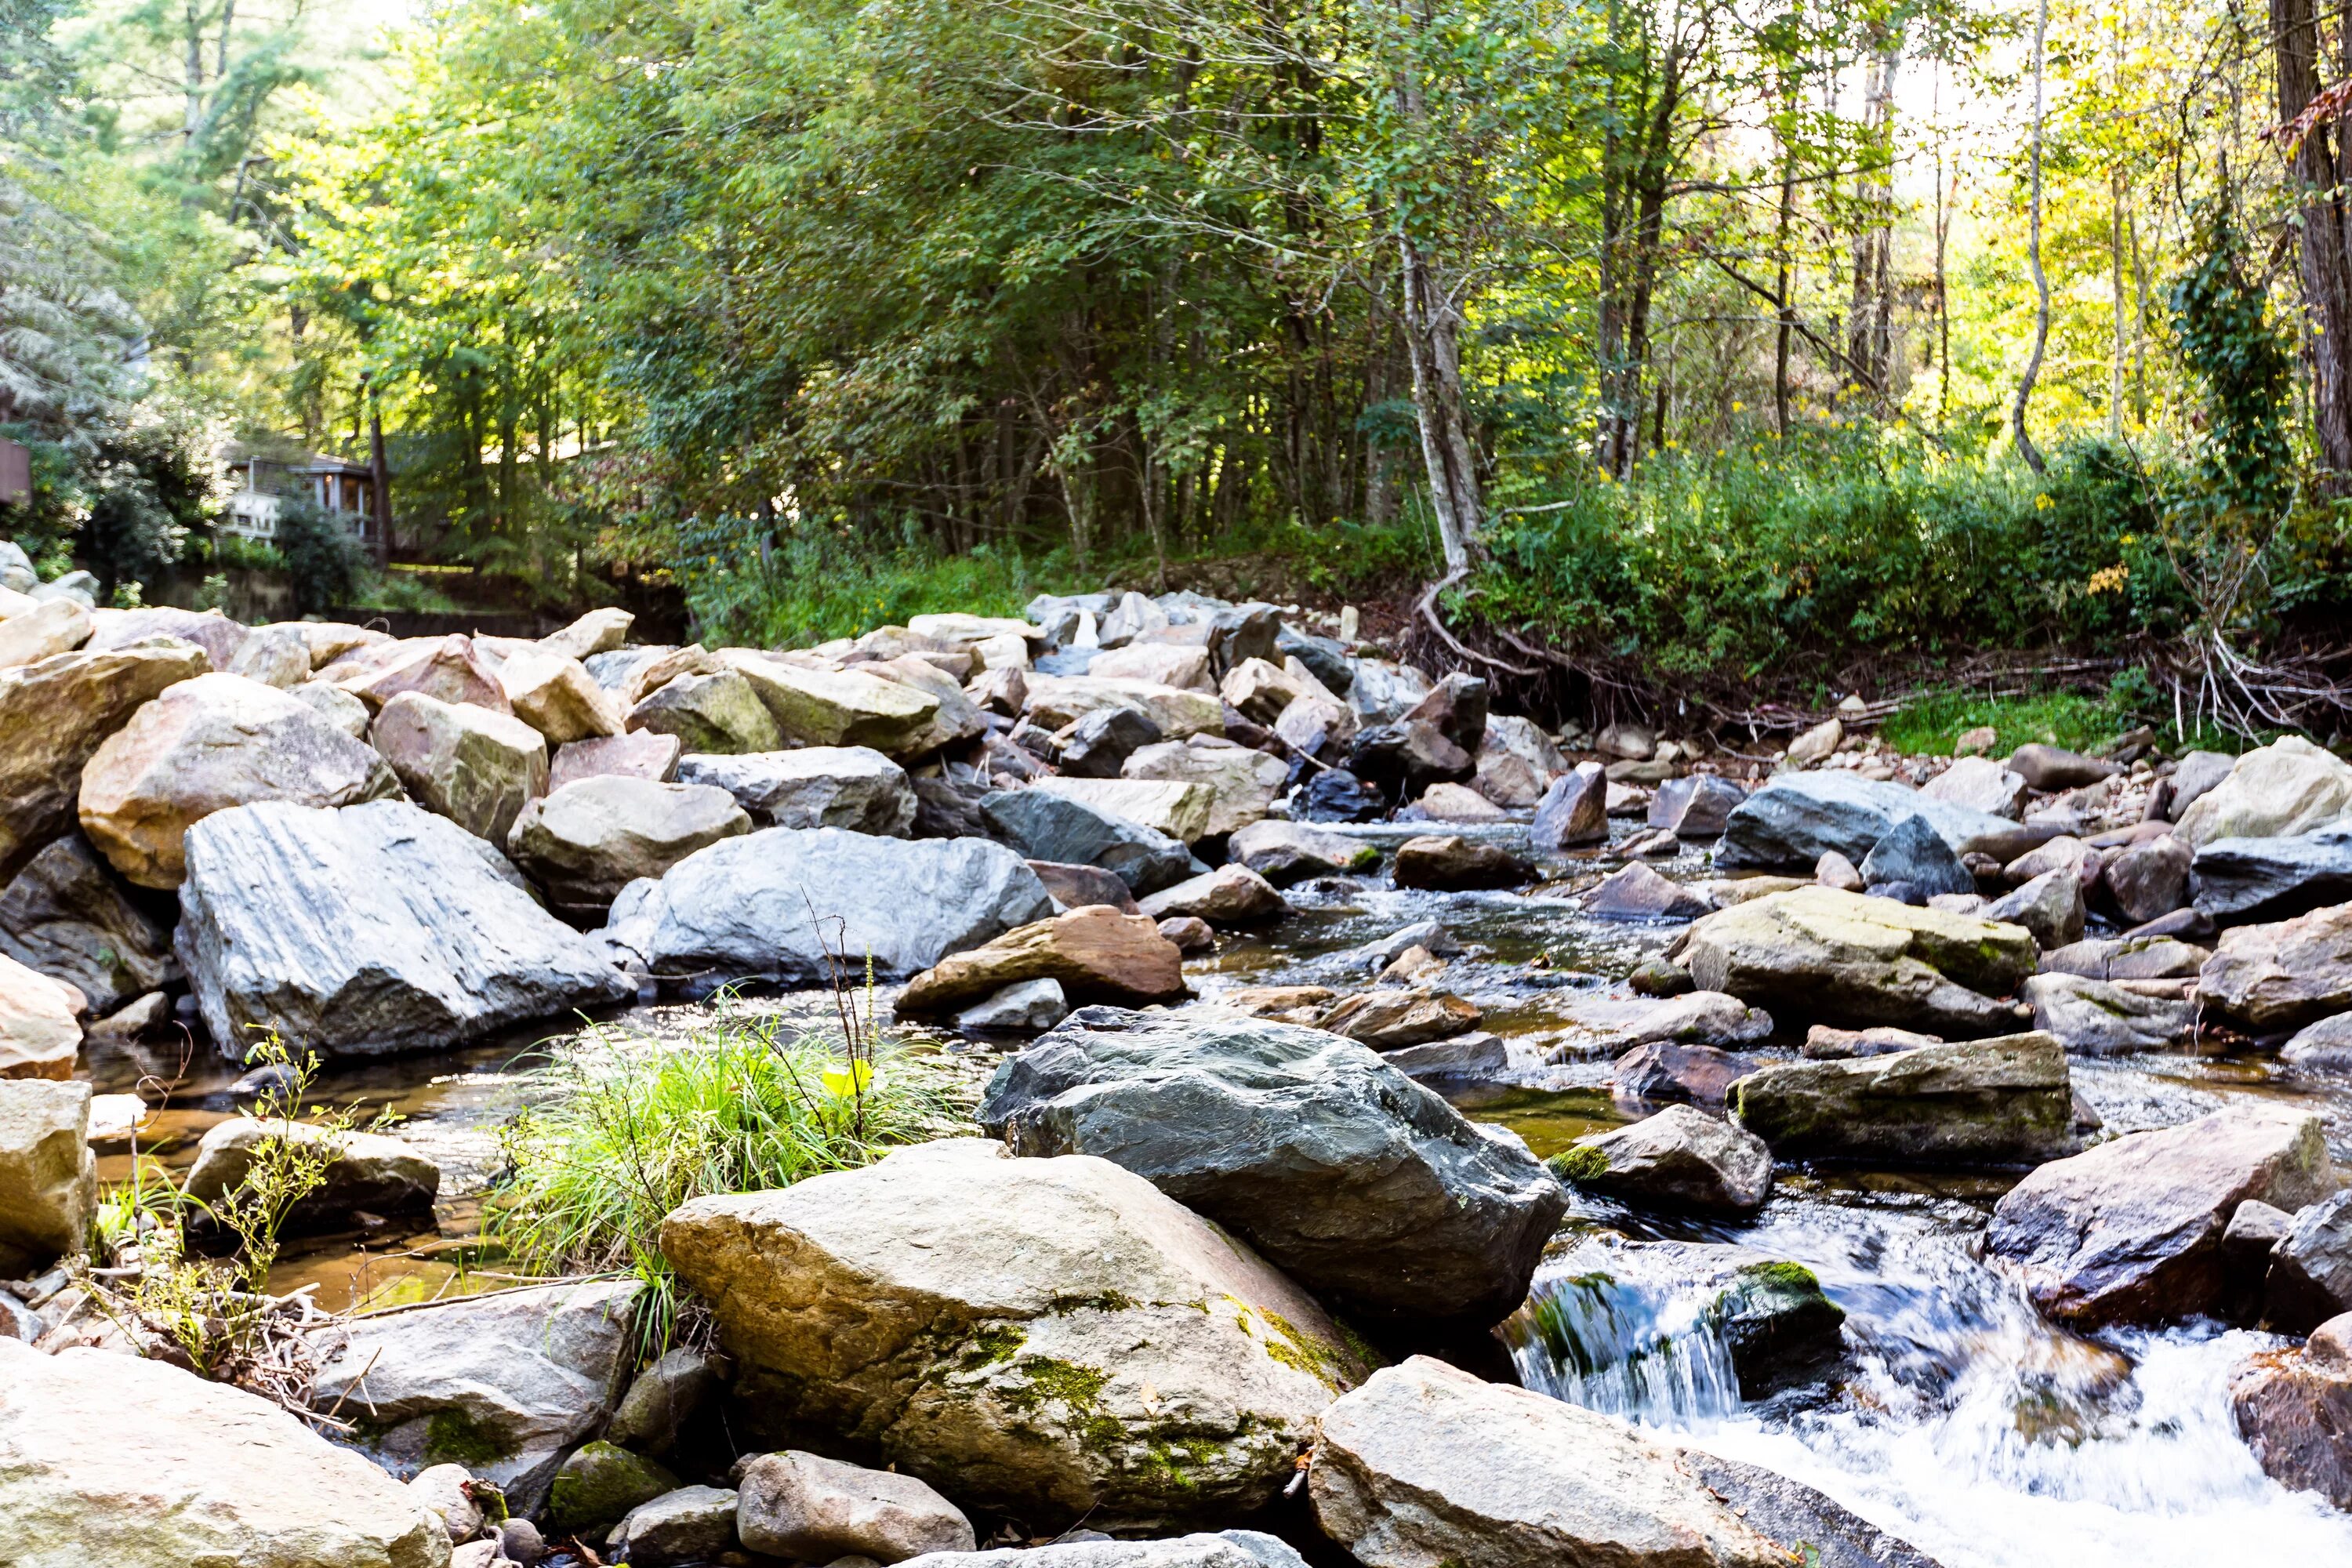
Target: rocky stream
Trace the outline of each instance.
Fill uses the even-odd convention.
[[[2233,759],[2135,731],[2089,755],[1964,735],[1952,756],[1903,757],[1834,717],[1790,740],[1543,728],[1489,710],[1484,681],[1400,665],[1333,616],[1177,595],[1039,599],[1022,621],[940,615],[807,651],[641,647],[612,611],[532,643],[93,608],[0,561],[0,1568],[577,1563],[1188,1568],[1792,1563],[2009,1568],[2352,1563],[2352,765],[2294,737]],[[841,959],[895,1052],[959,1085],[960,1133],[773,1191],[695,1197],[661,1224],[658,1248],[694,1307],[659,1354],[635,1279],[519,1279],[481,1239],[506,1171],[499,1130],[562,1081],[541,1069],[598,1040],[688,1051],[714,1017],[837,1027]],[[400,1116],[384,1132],[343,1131],[257,1298],[295,1327],[300,1378],[206,1380],[130,1301],[155,1246],[93,1221],[139,1162],[217,1200],[256,1160],[267,1033],[320,1056],[319,1104]]]

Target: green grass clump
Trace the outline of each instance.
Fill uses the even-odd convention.
[[[1990,753],[2002,756],[2020,745],[2036,742],[2084,752],[2109,741],[2139,721],[2107,698],[2069,693],[2051,693],[2017,697],[1991,697],[1968,692],[1937,693],[1891,716],[1880,728],[1882,740],[1907,754],[1950,755],[1959,734],[1977,727],[1991,726],[1998,738]]]
[[[647,1041],[593,1029],[539,1074],[545,1100],[515,1118],[501,1132],[511,1172],[486,1208],[485,1232],[523,1272],[544,1275],[634,1271],[649,1289],[638,1320],[651,1349],[664,1341],[676,1316],[677,1287],[657,1239],[663,1217],[694,1196],[781,1188],[811,1175],[865,1165],[894,1148],[954,1132],[957,1108],[947,1079],[911,1054],[868,1034],[849,1048],[775,1018],[749,1016],[722,1002],[719,1019],[683,1045]]]

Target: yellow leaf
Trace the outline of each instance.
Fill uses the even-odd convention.
[[[826,1092],[837,1098],[861,1096],[870,1089],[873,1076],[872,1064],[856,1060],[836,1068],[824,1068],[820,1077]]]

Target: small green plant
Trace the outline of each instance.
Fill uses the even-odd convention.
[[[809,1175],[866,1164],[895,1147],[953,1132],[958,1110],[944,1076],[877,1036],[848,994],[841,1037],[829,1039],[770,1016],[753,1015],[722,994],[715,1021],[680,1046],[593,1027],[538,1074],[544,1102],[510,1121],[501,1134],[511,1172],[488,1207],[486,1235],[526,1274],[634,1271],[650,1293],[639,1315],[651,1351],[667,1341],[676,1319],[677,1296],[657,1237],[663,1217],[690,1197],[784,1187]]]
[[[302,1332],[317,1311],[304,1298],[272,1298],[266,1288],[279,1250],[279,1234],[294,1205],[323,1185],[358,1113],[348,1109],[318,1115],[307,1107],[319,1066],[315,1055],[296,1052],[273,1032],[248,1059],[280,1070],[278,1082],[258,1096],[253,1113],[264,1125],[241,1181],[209,1204],[192,1198],[139,1154],[134,1133],[131,1181],[107,1195],[95,1224],[101,1246],[119,1266],[136,1268],[136,1275],[121,1284],[91,1276],[93,1302],[134,1342],[168,1344],[184,1364],[203,1376],[247,1388],[307,1417],[312,1363]],[[205,1256],[192,1245],[194,1222],[202,1215],[211,1235],[233,1243],[226,1257]]]
[[[1912,754],[1950,755],[1959,736],[1970,730],[1988,727],[1995,731],[1994,753],[2004,754],[2021,744],[2040,742],[2084,752],[2111,740],[2137,721],[2131,708],[2112,699],[2066,692],[1997,697],[1964,691],[1936,693],[1892,715],[1880,729],[1881,737],[1897,751]]]

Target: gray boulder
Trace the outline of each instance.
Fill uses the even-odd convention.
[[[1530,847],[1536,852],[1556,854],[1571,847],[1605,842],[1608,837],[1607,780],[1601,763],[1587,762],[1553,779],[1539,800],[1529,830]]]
[[[13,1278],[30,1278],[59,1258],[81,1252],[96,1210],[97,1190],[94,1156],[88,1142],[92,1089],[89,1082],[0,1078],[0,1271]]]
[[[1096,1158],[1018,1159],[981,1140],[948,1140],[899,1150],[869,1167],[811,1176],[783,1190],[694,1198],[664,1221],[660,1245],[683,1282],[710,1304],[723,1344],[738,1363],[738,1431],[754,1444],[787,1430],[842,1442],[930,1485],[968,1510],[1006,1512],[1046,1531],[1083,1520],[1097,1529],[1144,1530],[1187,1518],[1228,1517],[1270,1504],[1290,1480],[1317,1415],[1364,1372],[1320,1307],[1247,1248],[1132,1173]]]
[[[2166,816],[2177,824],[2195,802],[2228,779],[2234,768],[2238,758],[2231,754],[2201,750],[2189,752],[2180,758],[2169,781]]]
[[[907,1561],[922,1568],[1307,1568],[1305,1561],[1291,1545],[1275,1536],[1244,1530],[1231,1530],[1155,1540],[1077,1539],[1052,1542],[1039,1547],[1003,1548],[969,1553],[935,1553]]]
[[[2339,823],[2292,837],[2217,838],[2196,849],[2189,869],[2190,899],[2198,911],[2222,923],[2283,920],[2326,905],[2352,900],[2352,824]]]
[[[665,1352],[631,1381],[604,1432],[605,1439],[657,1458],[667,1457],[676,1447],[682,1428],[719,1390],[719,1357],[677,1345]]]
[[[821,983],[831,973],[827,952],[859,969],[870,954],[877,977],[902,979],[1014,928],[1052,915],[1052,898],[1019,856],[1000,845],[972,839],[905,840],[830,828],[802,830],[773,828],[723,841],[692,854],[656,880],[633,883],[614,904],[607,935],[636,952],[655,973],[709,976],[716,984],[749,978],[790,984]]]
[[[2272,1250],[2264,1291],[2264,1319],[2273,1332],[2307,1333],[2320,1323],[2352,1310],[2352,1189],[2335,1194],[2301,1210]]]
[[[184,1196],[201,1205],[215,1205],[243,1184],[262,1145],[272,1141],[327,1152],[321,1184],[297,1201],[285,1216],[290,1229],[322,1228],[347,1222],[354,1209],[387,1215],[432,1208],[443,1174],[436,1162],[397,1137],[354,1131],[337,1133],[309,1122],[239,1116],[218,1122],[205,1133],[183,1187]]]
[[[2211,955],[2211,951],[2172,937],[2150,935],[2079,941],[2043,953],[2041,967],[2044,972],[2074,973],[2099,980],[2135,981],[2195,977]]]
[[[2316,1492],[2340,1510],[2352,1510],[2352,1447],[2344,1438],[2352,1428],[2352,1313],[2319,1325],[2302,1347],[2257,1352],[2231,1378],[2229,1393],[2234,1424],[2264,1472],[2292,1492]]]
[[[611,1542],[621,1547],[629,1568],[670,1568],[674,1565],[711,1562],[736,1549],[739,1493],[735,1490],[691,1485],[667,1493],[631,1510],[613,1532]]]
[[[312,1350],[320,1363],[312,1396],[314,1406],[359,1424],[354,1445],[401,1480],[439,1463],[463,1462],[475,1476],[499,1484],[516,1514],[536,1512],[565,1453],[604,1427],[634,1358],[636,1282],[595,1281],[536,1286],[349,1319],[314,1332]]]
[[[2166,996],[2146,994],[2106,981],[2055,973],[2033,975],[2024,983],[2023,999],[2032,1010],[2034,1028],[2054,1035],[2069,1051],[2088,1056],[2108,1056],[2171,1049],[2190,1043],[2196,1031],[2196,1008],[2183,987]]]
[[[2001,763],[1981,756],[1958,757],[1945,772],[1920,786],[1920,795],[2005,817],[2017,817],[2029,786],[2024,778]]]
[[[0,1551],[21,1568],[439,1568],[450,1560],[448,1531],[400,1483],[253,1393],[201,1378],[162,1361],[79,1347],[51,1356],[0,1334],[0,1514],[10,1532]]]
[[[1182,841],[1089,803],[1041,790],[1015,790],[992,793],[980,801],[980,813],[991,833],[1027,858],[1097,866],[1117,874],[1139,898],[1171,886],[1193,875],[1192,856]]]
[[[2018,747],[2008,760],[2008,769],[2022,777],[2032,790],[2050,793],[2088,785],[2122,773],[2120,765],[2111,761],[2094,759],[2051,743],[2031,742]]]
[[[974,1531],[964,1515],[930,1486],[914,1476],[871,1469],[796,1450],[758,1456],[743,1467],[739,1483],[737,1528],[744,1546],[771,1556],[820,1563],[852,1555],[888,1565],[929,1552],[971,1552],[977,1547]]]
[[[982,1125],[1024,1154],[1097,1154],[1141,1175],[1179,1201],[1245,1237],[1289,1277],[1352,1312],[1389,1321],[1494,1323],[1519,1302],[1542,1246],[1566,1206],[1557,1185],[1518,1140],[1471,1122],[1364,1047],[1297,1026],[1244,1018],[1173,1018],[1087,1008],[998,1070],[977,1112]]]
[[[1690,774],[1664,781],[1653,797],[1646,818],[1648,826],[1666,830],[1685,840],[1720,837],[1731,814],[1747,797],[1748,792],[1738,784],[1715,774]]]
[[[2283,1033],[2352,1009],[2352,902],[2319,909],[2281,922],[2244,926],[2224,932],[2217,949],[2200,972],[2196,999],[2207,1016],[2256,1036]]]
[[[2037,1032],[1994,1039],[1932,1046],[1868,1058],[1803,1061],[1766,1067],[1733,1084],[1727,1101],[1739,1124],[1767,1141],[1779,1159],[1833,1158],[1902,1163],[1999,1166],[2033,1164],[2069,1153],[2076,1147],[2070,1079],[2063,1049],[2054,1037]]]
[[[2133,925],[2144,924],[2189,904],[2189,882],[2196,852],[2175,835],[2167,834],[2126,846],[2106,860],[2102,872],[2103,885],[2119,914]],[[2347,893],[2352,893],[2352,878],[2347,878]]]
[[[1981,910],[1982,919],[2025,927],[2039,947],[2046,951],[2067,947],[2081,941],[2087,913],[2081,879],[2073,870],[2062,868],[2033,877]]]
[[[2352,1068],[2352,1012],[2324,1019],[2299,1031],[2280,1048],[2281,1061],[2296,1068],[2339,1070]]]
[[[0,892],[0,952],[42,973],[80,989],[95,1016],[103,1016],[180,977],[171,949],[170,900],[133,889],[78,834],[55,841],[35,856]]]
[[[1559,1167],[1580,1187],[1634,1202],[1738,1214],[1751,1212],[1763,1205],[1772,1184],[1772,1156],[1768,1144],[1744,1130],[1687,1105],[1671,1105],[1657,1113],[1624,1127],[1579,1139],[1578,1151]]]
[[[1308,1471],[1308,1490],[1319,1527],[1366,1568],[1526,1568],[1530,1563],[1602,1564],[1621,1568],[1786,1568],[1791,1553],[1753,1528],[1678,1463],[1675,1449],[1624,1422],[1527,1389],[1488,1383],[1424,1355],[1381,1370],[1323,1414]]]
[[[1842,770],[1782,773],[1741,803],[1727,817],[1717,854],[1718,865],[1810,872],[1824,854],[1833,851],[1858,864],[1906,816],[1921,816],[1957,855],[1989,845],[2012,843],[2018,826],[2001,817],[1928,796],[1896,783],[1865,780]]]
[[[1923,897],[1943,894],[1970,894],[1976,890],[1975,880],[1950,845],[1925,817],[1915,814],[1900,820],[1873,846],[1858,866],[1866,888],[1901,882],[1916,889]]]
[[[917,809],[916,796],[904,769],[879,752],[867,747],[809,747],[799,750],[730,755],[686,754],[678,761],[677,779],[684,784],[713,785],[727,790],[742,808],[763,826],[800,828],[835,827],[902,838],[912,835]]]
[[[1765,1468],[1719,1457],[1703,1449],[1685,1448],[1680,1453],[1684,1470],[1728,1505],[1752,1528],[1788,1547],[1811,1568],[1938,1568],[1937,1562],[1898,1537],[1890,1534],[1811,1488]]]
[[[1364,840],[1303,823],[1266,817],[1235,831],[1228,841],[1228,857],[1280,888],[1317,876],[1368,872],[1377,868],[1381,860],[1380,849]]]
[[[2292,1212],[2327,1194],[2336,1185],[2318,1116],[2272,1106],[2246,1105],[2167,1130],[2128,1134],[2039,1167],[2012,1188],[1998,1205],[1985,1238],[1990,1251],[2018,1265],[2035,1306],[2053,1319],[2086,1329],[2114,1323],[2158,1323],[2217,1313],[2230,1294],[2221,1242],[2238,1205],[2252,1198]]]
[[[215,1047],[236,1060],[267,1030],[331,1058],[445,1047],[520,1023],[634,996],[634,987],[591,942],[540,908],[507,861],[457,825],[403,802],[378,801],[338,810],[264,803],[212,814],[189,830],[176,949]]]

